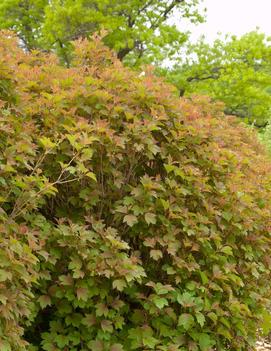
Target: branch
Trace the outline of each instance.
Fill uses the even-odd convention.
[[[176,6],[181,3],[185,1],[186,0],[173,0],[170,5],[165,8],[157,17],[157,19],[155,22],[151,23],[150,29],[154,30],[158,28],[160,24],[166,20],[168,16],[168,15],[174,8]],[[137,14],[133,20],[131,16],[132,15],[128,15],[128,27],[132,29],[136,22],[136,17],[143,13],[146,9],[154,3],[154,0],[149,0],[142,8],[138,9]],[[133,47],[129,47],[127,46],[119,51],[117,55],[118,59],[122,61],[126,55],[130,53],[139,43],[139,41],[135,41]],[[141,49],[140,52],[139,56],[142,56],[143,52]]]
[[[188,77],[186,80],[188,81],[186,82],[198,81],[202,81],[210,79],[217,79],[221,76],[220,75],[216,75],[212,74],[214,75],[211,74],[211,75],[203,77],[201,77],[198,75],[192,77]]]
[[[200,76],[200,74],[197,74],[193,76],[187,78],[186,81],[188,82],[197,81],[201,81],[211,79],[218,79],[221,75],[221,70],[225,68],[223,66],[219,66],[217,67],[212,67],[214,68],[210,69],[211,73],[209,75],[205,76]]]
[[[184,88],[180,88],[179,91],[179,96],[182,97],[184,96],[185,90]]]
[[[71,159],[67,165],[62,169],[57,179],[52,183],[48,183],[45,187],[41,189],[35,194],[34,198],[37,198],[50,188],[50,187],[69,182],[78,180],[78,177],[68,180],[62,178],[64,174],[68,168],[76,158],[79,154],[79,152],[77,152]],[[18,197],[15,203],[10,217],[13,219],[19,216],[28,205],[29,203],[33,198],[29,198],[24,201],[20,204],[20,200],[25,192],[24,190],[22,194],[22,195]],[[39,160],[38,163],[40,164]],[[33,168],[36,169],[36,168],[37,167]]]
[[[68,69],[70,66],[70,61],[67,55],[66,50],[64,47],[64,46],[61,40],[59,39],[57,39],[57,41],[60,47],[61,51],[63,55],[64,60],[67,66]]]
[[[165,9],[158,17],[158,19],[153,23],[151,25],[150,29],[157,29],[161,23],[167,19],[168,15],[174,8],[175,7],[179,4],[183,3],[186,0],[173,0],[171,4],[167,7]]]
[[[127,46],[124,48],[119,50],[117,54],[117,57],[121,62],[127,54],[134,49],[135,45],[134,44],[132,48],[131,46],[131,48]]]

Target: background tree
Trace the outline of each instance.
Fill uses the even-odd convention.
[[[118,58],[125,61],[131,65],[138,65],[142,62],[152,62],[153,64],[173,55],[178,51],[180,47],[187,38],[187,33],[181,33],[174,25],[170,25],[167,20],[171,16],[189,19],[193,22],[198,22],[203,20],[198,11],[198,6],[201,0],[110,0],[51,0],[3,0],[0,9],[0,28],[15,29],[27,49],[39,48],[56,50],[66,63],[69,63],[70,42],[80,37],[88,37],[100,29],[106,29],[109,33],[103,38],[106,44],[117,51]]]
[[[48,0],[3,0],[0,4],[0,28],[4,28],[14,30],[18,36],[26,49],[29,50],[39,47],[40,49],[42,46],[42,30],[44,19],[45,12],[45,8],[49,2]]]
[[[240,38],[232,37],[226,37],[225,40],[221,39],[217,39],[213,44],[208,44],[203,40],[193,45],[189,45],[186,53],[172,69],[162,71],[167,77],[172,82],[179,88],[180,94],[190,95],[196,93],[205,94],[216,100],[224,101],[225,105],[225,112],[240,117],[247,119],[248,122],[261,126],[265,124],[270,117],[271,97],[270,93],[271,79],[271,53],[270,38],[266,38],[265,35],[256,31],[246,34]]]

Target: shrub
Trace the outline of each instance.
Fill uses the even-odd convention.
[[[9,33],[1,33],[1,60],[6,64],[4,79],[8,79],[8,94],[1,95],[0,140],[1,232],[0,263],[0,350],[90,350],[101,351],[156,350],[166,351],[189,350],[248,350],[253,343],[270,291],[268,284],[270,277],[270,165],[254,134],[234,119],[223,115],[220,106],[210,104],[207,99],[196,97],[192,100],[179,100],[173,88],[147,72],[145,78],[125,68],[98,40],[75,42],[73,65],[69,68],[60,66],[56,58],[39,52],[25,53],[16,46],[16,39]]]

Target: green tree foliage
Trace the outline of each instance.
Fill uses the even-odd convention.
[[[30,50],[41,46],[41,33],[45,15],[44,11],[49,2],[48,0],[3,0],[0,4],[0,29],[10,29],[15,31],[20,39],[23,43],[24,47]]]
[[[178,99],[176,90],[148,72],[144,78],[125,68],[98,39],[77,41],[75,45],[74,58],[70,68],[60,66],[56,57],[35,51],[29,54],[19,49],[11,35],[1,33],[1,79],[10,82],[1,97],[0,130],[0,232],[0,351],[44,350],[99,351],[161,350],[168,351],[248,350],[253,343],[258,325],[270,294],[270,259],[271,255],[270,236],[271,217],[270,182],[271,167],[254,134],[234,118],[224,116],[219,105],[199,97],[192,100]]]
[[[178,64],[169,72],[165,72],[171,82],[173,82],[180,90],[181,94],[189,95],[195,93],[206,94],[217,100],[224,102],[226,107],[225,113],[235,115],[239,117],[246,118],[249,123],[255,123],[261,127],[271,116],[271,97],[270,93],[271,79],[271,52],[270,39],[256,31],[246,34],[240,38],[232,37],[226,40],[218,39],[212,44],[208,44],[203,40],[196,44],[189,47],[184,60]]]
[[[258,135],[259,139],[265,146],[270,154],[271,156],[271,129],[270,120],[269,120],[266,126],[260,130]]]
[[[120,59],[125,59],[129,64],[136,65],[142,62],[159,62],[166,57],[174,55],[187,38],[187,34],[182,33],[173,25],[168,24],[167,19],[174,14],[180,18],[187,18],[194,22],[203,21],[197,10],[200,0],[90,0],[2,0],[0,7],[0,28],[11,29],[16,31],[27,49],[39,48],[56,50],[65,62],[69,64],[70,42],[80,37],[88,37],[100,29],[104,29],[109,32],[104,38],[104,42],[111,48],[116,50]]]

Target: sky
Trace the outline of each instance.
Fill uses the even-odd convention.
[[[213,41],[217,36],[217,32],[221,32],[223,34],[230,33],[238,36],[253,30],[259,27],[260,31],[265,33],[271,36],[271,0],[203,0],[203,6],[207,8],[207,13],[206,15],[207,19],[206,23],[195,26],[196,25],[186,25],[188,29],[192,32],[192,40],[199,38],[201,34],[205,34],[207,41]],[[185,28],[181,24],[180,28]]]

